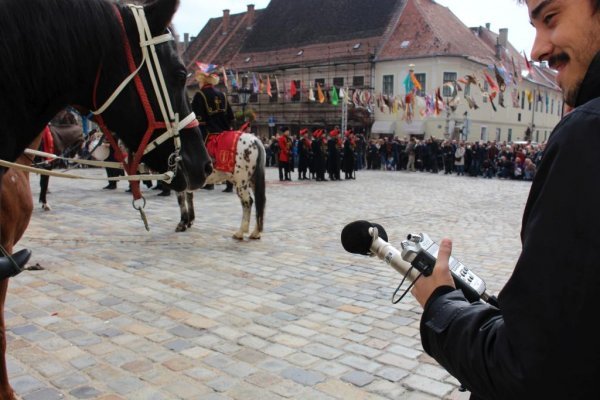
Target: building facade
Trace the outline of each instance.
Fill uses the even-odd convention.
[[[294,134],[303,128],[331,128],[344,125],[371,135],[416,136],[473,140],[544,141],[563,113],[560,92],[553,79],[553,72],[540,66],[527,67],[525,58],[510,45],[506,28],[496,35],[489,27],[468,28],[448,9],[431,0],[272,0],[266,9],[256,11],[251,4],[245,13],[231,14],[225,9],[221,17],[211,19],[185,50],[184,58],[191,70],[196,62],[222,65],[222,86],[242,119],[252,118],[254,131],[262,136],[272,135],[279,126],[289,126]],[[408,88],[404,81],[411,76],[419,82],[420,89]],[[188,87],[191,97],[198,86],[191,80]],[[240,93],[251,92],[248,101]]]

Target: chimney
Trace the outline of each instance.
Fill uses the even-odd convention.
[[[253,4],[248,4],[247,7],[247,18],[248,22],[247,27],[248,30],[251,30],[253,26],[255,18],[255,5]]]
[[[491,25],[489,22],[485,24],[486,29],[489,30],[490,30],[491,26]]]
[[[189,45],[190,41],[190,38],[189,33],[184,33],[184,49],[187,49]]]
[[[227,34],[229,30],[230,16],[230,10],[228,9],[224,9],[223,11],[222,30],[222,34],[225,35]]]
[[[498,44],[504,47],[505,48],[507,48],[508,44],[508,30],[507,28],[503,28],[499,30]]]

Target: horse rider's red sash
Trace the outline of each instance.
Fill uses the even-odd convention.
[[[213,160],[213,165],[214,169],[224,172],[233,173],[235,164],[236,153],[238,140],[242,133],[241,131],[223,131],[222,133],[216,134],[209,134],[205,143],[207,151]]]

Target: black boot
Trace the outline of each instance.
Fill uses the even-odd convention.
[[[207,184],[203,186],[202,189],[207,190],[214,190],[214,184]]]
[[[0,258],[0,280],[15,276],[22,272],[25,265],[29,260],[31,256],[31,251],[27,249],[23,249],[16,253],[11,256],[11,258],[5,257]]]
[[[230,193],[228,192],[233,192],[233,184],[231,182],[227,181],[226,182],[226,188],[221,192]]]

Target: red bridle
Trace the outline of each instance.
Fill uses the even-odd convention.
[[[144,15],[143,6],[128,5],[134,14],[140,38],[140,45],[143,57],[138,68],[136,65],[121,13],[115,4],[115,10],[122,29],[121,33],[123,38],[125,55],[130,74],[119,86],[102,107],[93,112],[95,121],[108,139],[115,152],[117,160],[122,163],[128,175],[135,175],[137,171],[143,156],[169,138],[173,138],[175,146],[175,151],[169,159],[169,169],[174,175],[181,159],[180,152],[181,146],[179,134],[180,129],[198,127],[198,122],[193,112],[180,122],[177,114],[173,113],[171,104],[155,49],[154,45],[174,39],[170,32],[153,38]],[[134,83],[148,122],[147,128],[137,150],[133,154],[132,159],[125,160],[125,156],[121,151],[113,134],[107,127],[101,115],[133,78]],[[149,74],[153,84],[155,95],[163,116],[163,121],[158,121],[155,117],[147,92],[138,73],[145,62],[147,66]],[[135,201],[142,198],[138,179],[137,181],[131,181],[131,191]],[[97,108],[96,97],[102,66],[100,66],[97,75],[93,92],[93,105]],[[150,143],[150,139],[155,130],[166,129],[164,133]],[[169,120],[169,126],[165,121]]]

